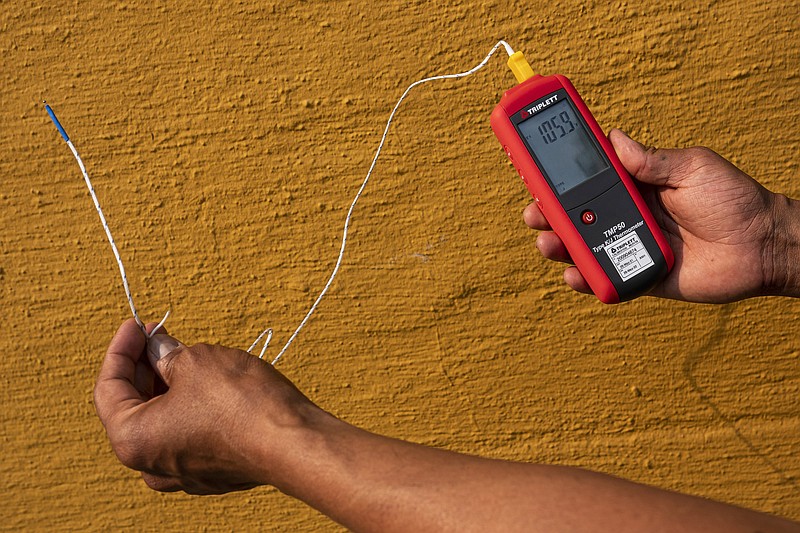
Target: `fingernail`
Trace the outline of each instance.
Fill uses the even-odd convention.
[[[630,136],[623,130],[619,129],[617,130],[621,132],[619,133],[622,133],[625,137],[630,138]]]
[[[152,361],[158,361],[177,348],[181,345],[177,340],[166,334],[160,333],[151,337],[148,341],[148,351]]]

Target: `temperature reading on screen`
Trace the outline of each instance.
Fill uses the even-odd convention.
[[[545,144],[549,144],[571,133],[576,129],[574,124],[566,111],[562,111],[558,115],[553,117],[549,120],[544,121],[539,127],[538,130]]]
[[[519,131],[527,142],[543,173],[551,182],[559,194],[564,193],[606,170],[609,165],[592,140],[583,123],[567,100],[563,100],[548,107],[543,111],[523,121],[518,125]]]

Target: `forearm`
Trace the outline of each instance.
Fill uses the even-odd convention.
[[[789,531],[796,526],[775,518],[718,503],[643,486],[620,479],[575,468],[514,463],[463,455],[378,436],[346,424],[321,412],[306,418],[311,424],[294,430],[276,460],[275,450],[264,451],[264,459],[273,465],[270,472],[272,483],[284,492],[300,499],[351,529],[359,531],[615,531],[754,531]]]
[[[794,200],[785,196],[776,194],[774,198],[773,209],[773,226],[770,244],[765,247],[763,263],[765,267],[764,277],[766,281],[765,294],[796,297],[800,297],[800,201]]]

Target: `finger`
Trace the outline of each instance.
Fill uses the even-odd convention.
[[[142,471],[142,478],[148,487],[159,492],[175,492],[183,489],[178,479],[170,476],[161,476],[148,473]]]
[[[566,269],[564,273],[564,279],[568,286],[569,286],[574,290],[580,293],[589,294],[593,294],[593,292],[586,281],[577,268],[573,266]]]
[[[638,173],[644,168],[647,158],[647,150],[645,146],[632,139],[625,133],[618,129],[612,129],[608,136],[621,162],[630,174],[638,178]]]
[[[143,396],[149,399],[154,396],[155,374],[151,366],[146,358],[140,358],[136,365],[136,372],[134,384],[137,389],[141,392]],[[148,335],[151,335],[158,323],[152,322],[145,325],[145,329]],[[162,326],[159,331],[163,333],[167,333],[166,329]]]
[[[154,378],[155,376],[152,368],[146,358],[140,358],[136,363],[135,367],[134,386],[140,394],[143,400],[151,399],[154,395]]]
[[[154,370],[149,356],[146,362],[142,363],[141,359],[139,363],[148,368],[146,372],[149,385],[147,391],[150,394],[146,395],[150,398],[163,394],[168,390],[168,388],[161,378]],[[150,336],[158,324],[159,323],[154,322],[146,324],[146,330]],[[158,331],[161,334],[165,334],[169,335],[167,328],[162,324]]]
[[[142,472],[142,478],[148,487],[159,492],[170,492],[183,491],[188,494],[199,495],[203,495],[222,494],[237,491],[249,490],[260,485],[252,482],[232,483],[228,482],[220,483],[214,483],[213,480],[210,484],[194,481],[183,481],[176,477],[152,474],[153,473]]]
[[[134,383],[135,388],[139,391],[144,400],[149,400],[156,396],[164,393],[168,389],[163,383],[159,376],[157,376],[147,358],[140,358],[137,362]],[[158,324],[154,322],[146,324],[145,329],[150,336]],[[163,325],[158,331],[167,335],[167,329]]]
[[[143,332],[132,318],[121,325],[110,344],[100,370],[94,392],[95,405],[97,413],[102,423],[107,426],[108,422],[119,412],[144,402],[134,385],[136,369],[136,365],[144,351],[146,342]]]
[[[546,259],[565,263],[574,264],[562,240],[552,231],[540,233],[536,240],[536,247]]]
[[[541,211],[538,205],[535,202],[528,205],[523,212],[523,218],[527,226],[533,229],[544,230],[550,230],[551,228]]]
[[[685,169],[691,162],[691,152],[686,150],[647,148],[629,137],[621,130],[613,129],[609,134],[609,138],[624,167],[637,179],[642,182],[654,185],[675,188],[686,175]]]
[[[158,333],[149,338],[147,344],[147,353],[151,366],[167,386],[170,384],[168,372],[164,370],[172,365],[168,363],[175,355],[178,348],[183,347],[183,344],[176,339],[166,334]]]

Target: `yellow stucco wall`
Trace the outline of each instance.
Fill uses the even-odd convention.
[[[157,494],[116,462],[94,413],[90,392],[104,349],[128,311],[112,256],[75,163],[39,103],[48,98],[85,159],[124,258],[137,303],[149,321],[171,308],[170,331],[186,342],[217,342],[245,348],[264,326],[275,327],[277,347],[286,340],[331,272],[346,208],[366,171],[391,107],[407,84],[427,74],[460,71],[477,63],[500,36],[524,51],[537,71],[570,75],[606,131],[616,125],[650,146],[710,145],[770,188],[798,198],[800,11],[797,1],[499,2],[468,1],[441,3],[382,1],[189,3],[66,2],[31,8],[27,2],[0,2],[0,164],[1,440],[0,478],[4,487],[0,528],[18,529],[327,530],[337,526],[271,488],[207,498]],[[800,301],[772,297],[717,307],[645,299],[613,308],[569,291],[561,283],[561,267],[542,260],[520,218],[529,198],[489,129],[488,114],[513,79],[498,57],[476,77],[421,86],[402,108],[367,193],[356,213],[346,262],[328,298],[279,368],[326,409],[369,430],[431,445],[501,458],[576,465],[800,519]]]

